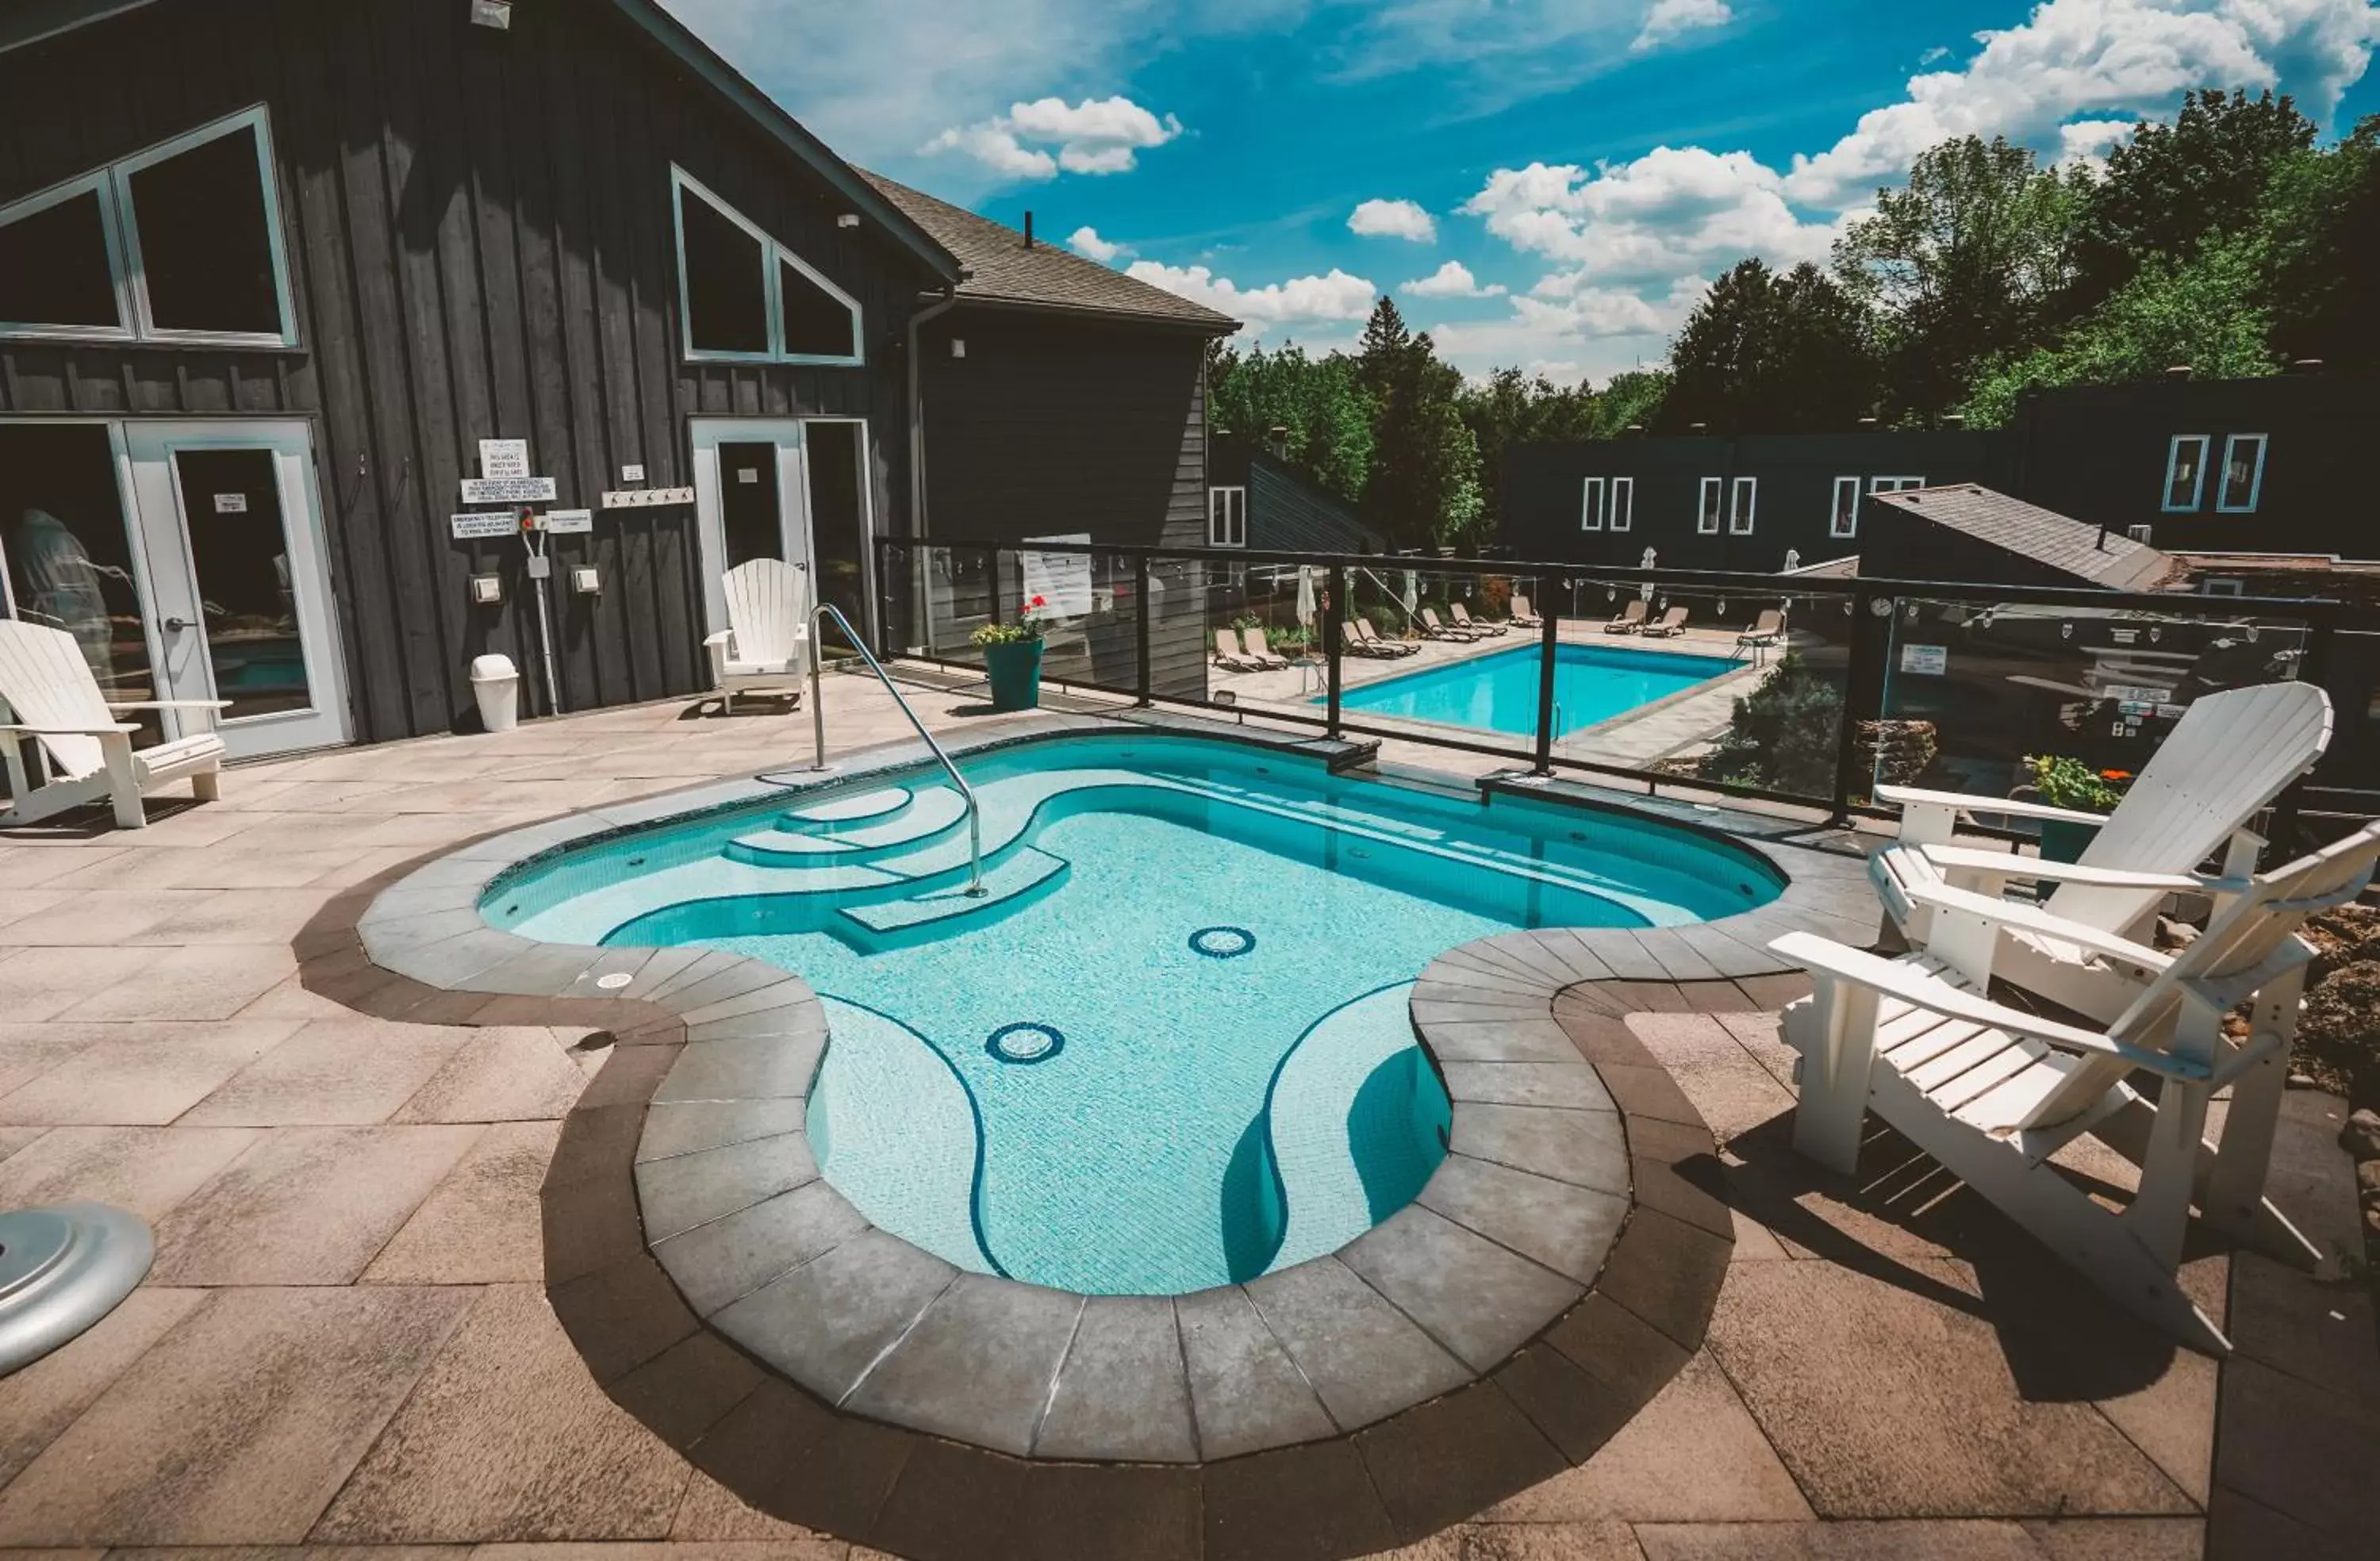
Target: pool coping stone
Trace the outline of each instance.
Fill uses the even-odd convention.
[[[1633,1388],[1616,1396],[1562,1348],[1615,1310],[1668,1340],[1700,1342],[1733,1240],[1725,1210],[1677,1166],[1713,1155],[1710,1133],[1643,1050],[1597,1064],[1592,1017],[1647,1010],[1773,1007],[1793,974],[1760,947],[1776,932],[1815,924],[1863,942],[1875,925],[1857,855],[1793,839],[1724,838],[1769,860],[1788,882],[1778,902],[1724,921],[1694,958],[1631,928],[1508,933],[1448,950],[1421,974],[1412,999],[1415,1036],[1449,1087],[1458,1146],[1411,1206],[1336,1252],[1239,1285],[1172,1299],[1081,1297],[959,1271],[872,1226],[824,1182],[719,1174],[702,1191],[705,1222],[664,1235],[647,1230],[637,1179],[660,1166],[803,1134],[801,1107],[828,1042],[823,1005],[800,977],[736,955],[546,944],[455,919],[514,869],[647,824],[914,768],[929,757],[914,742],[856,754],[815,781],[770,771],[504,831],[398,868],[332,902],[296,942],[307,987],[372,1014],[452,1023],[575,1023],[605,1030],[611,1054],[567,1119],[541,1195],[549,1299],[599,1384],[621,1405],[760,1510],[863,1543],[907,1531],[937,1495],[929,1469],[1015,1492],[1012,1538],[1088,1534],[1148,1555],[1351,1555],[1422,1536],[1588,1457],[1676,1370],[1618,1373]],[[1127,723],[1362,764],[1372,749],[1158,711],[1123,719],[1041,714],[951,745],[955,756]],[[856,1373],[819,1357],[815,1311],[791,1307],[802,1347],[786,1344],[787,1302],[869,1249],[909,1253],[906,1276],[845,1283],[859,1293],[837,1337],[883,1344]],[[1027,1355],[988,1381],[974,1350],[925,1323],[962,1317],[975,1297],[1041,1320]],[[1365,1480],[1326,1479],[1358,1505],[1318,1533],[1262,1523],[1291,1472],[1362,1469]],[[1128,1349],[1103,1362],[1075,1349],[1129,1308]],[[1479,788],[1560,795],[1567,783],[1490,776]],[[1180,1372],[1155,1381],[1116,1361],[1161,1360],[1170,1333]],[[1573,1117],[1579,1136],[1535,1147],[1515,1120],[1560,1129]],[[1477,1254],[1458,1277],[1435,1273],[1432,1252]],[[1118,1397],[1096,1407],[1067,1397],[1097,1380]],[[1188,1441],[1160,1423],[1170,1406],[1187,1406]],[[1611,1400],[1583,1410],[1572,1377]],[[1467,1292],[1483,1303],[1459,1318],[1447,1310]],[[1691,998],[1676,969],[1717,990]],[[683,1385],[662,1368],[689,1361]]]

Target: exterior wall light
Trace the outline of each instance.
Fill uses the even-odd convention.
[[[512,0],[470,0],[470,20],[473,25],[501,30],[510,30],[513,7]]]

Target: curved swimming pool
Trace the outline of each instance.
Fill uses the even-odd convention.
[[[960,799],[933,768],[881,775],[645,829],[530,864],[492,886],[481,910],[497,926],[552,942],[727,949],[798,972],[825,1000],[832,1036],[808,1103],[808,1135],[827,1180],[875,1224],[962,1267],[1087,1294],[1171,1294],[1241,1280],[1335,1250],[1413,1199],[1445,1153],[1448,1099],[1406,1012],[1410,984],[1436,955],[1465,941],[1523,927],[1671,925],[1737,914],[1774,898],[1782,882],[1761,857],[1726,841],[1627,814],[1330,774],[1316,756],[1167,732],[1036,738],[963,761],[981,805],[987,895],[966,896],[967,837]]]

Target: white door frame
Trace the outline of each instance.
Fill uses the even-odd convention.
[[[856,626],[872,647],[880,642],[878,625],[881,601],[876,586],[878,560],[875,546],[878,537],[873,480],[873,449],[869,421],[865,417],[851,415],[820,415],[801,417],[802,423],[849,426],[857,430],[858,519],[863,615]],[[804,488],[806,509],[812,490],[808,481],[809,442],[806,431],[803,442]],[[812,552],[815,561],[815,514],[808,515]]]
[[[266,449],[273,457],[310,705],[305,708],[242,718],[236,704],[221,714],[218,728],[233,758],[339,745],[353,741],[346,676],[316,478],[312,425],[301,418],[215,418],[201,420],[132,420],[110,424],[119,464],[119,488],[128,499],[136,554],[144,560],[140,584],[160,698],[216,699],[212,659],[205,652],[204,616],[173,455],[182,450]],[[202,722],[167,711],[165,729],[170,736],[204,729]],[[196,627],[168,635],[162,625],[176,617]]]
[[[697,417],[689,418],[706,635],[728,629],[722,580],[727,559],[719,449],[722,443],[773,442],[777,447],[781,557],[808,575],[815,578],[803,419],[796,417]]]

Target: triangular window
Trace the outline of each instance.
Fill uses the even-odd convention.
[[[679,244],[684,347],[689,360],[856,364],[862,362],[860,308],[856,300],[683,171],[672,170]]]

